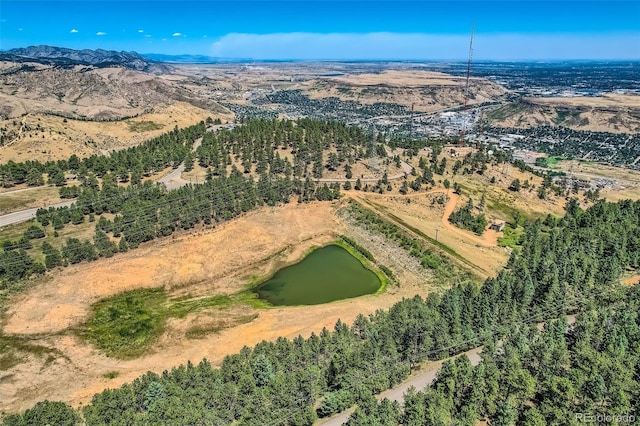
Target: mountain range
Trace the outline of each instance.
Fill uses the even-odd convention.
[[[141,55],[135,52],[118,51],[99,49],[87,49],[79,50],[43,45],[11,49],[0,53],[0,60],[16,62],[37,62],[49,65],[92,65],[97,67],[118,66],[138,71],[158,73],[162,73],[167,71],[167,67]]]

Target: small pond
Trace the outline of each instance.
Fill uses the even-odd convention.
[[[274,276],[258,286],[255,290],[260,298],[276,306],[287,305],[309,305],[318,304],[375,293],[381,286],[380,280],[375,273],[364,267],[360,261],[343,248],[337,245],[329,245],[314,251],[298,263],[284,268],[276,272]]]

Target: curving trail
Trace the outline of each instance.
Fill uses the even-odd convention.
[[[486,229],[482,236],[479,236],[474,233],[459,228],[452,224],[448,219],[455,209],[459,197],[460,196],[452,192],[449,196],[450,198],[445,207],[442,219],[442,225],[447,229],[472,241],[485,247],[497,247],[497,232],[494,230]]]
[[[381,400],[385,398],[391,401],[395,401],[402,405],[404,402],[404,396],[410,387],[414,387],[418,391],[422,390],[430,386],[434,382],[439,371],[445,361],[454,359],[464,354],[468,356],[471,363],[474,366],[478,365],[481,360],[480,353],[483,348],[479,347],[441,361],[430,362],[414,376],[407,379],[405,381],[393,388],[376,395],[376,399]],[[353,407],[344,411],[329,418],[320,420],[315,423],[316,426],[338,426],[342,425],[348,421],[355,408]]]
[[[351,197],[365,200],[369,198],[398,197],[417,197],[435,193],[448,194],[449,199],[445,206],[443,215],[441,221],[443,227],[465,238],[485,247],[496,247],[498,234],[497,231],[486,229],[481,237],[471,232],[459,228],[449,222],[448,219],[455,209],[460,196],[445,188],[439,187],[423,192],[419,192],[405,195],[368,193],[364,196],[357,192],[352,191],[348,192]]]

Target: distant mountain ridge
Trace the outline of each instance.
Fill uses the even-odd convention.
[[[164,72],[167,70],[165,66],[157,63],[135,52],[119,51],[99,49],[87,49],[79,50],[43,45],[11,49],[0,53],[0,60],[4,60],[18,62],[23,62],[31,60],[48,64],[67,65],[77,64],[92,65],[100,67],[107,66],[120,66],[138,71],[155,72]]]

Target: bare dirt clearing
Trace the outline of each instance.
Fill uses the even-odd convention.
[[[3,162],[11,160],[17,161],[34,160],[46,161],[51,160],[68,159],[72,153],[84,158],[93,154],[102,155],[111,151],[137,145],[144,141],[170,131],[176,126],[183,128],[197,123],[209,117],[230,120],[232,115],[217,115],[209,111],[181,102],[167,106],[157,107],[152,111],[128,120],[101,122],[67,119],[57,116],[41,114],[29,114],[18,119],[11,119],[0,121],[0,127],[6,127],[11,134],[17,135],[0,148],[0,154]]]
[[[409,107],[413,105],[416,111],[429,112],[436,111],[460,105],[464,102],[465,78],[436,72],[408,70],[391,70],[378,73],[355,74],[338,77],[321,78],[301,84],[300,88],[312,98],[320,98],[335,97],[345,100],[351,100],[369,104],[379,102],[395,103]],[[468,104],[475,104],[495,100],[508,92],[501,86],[485,79],[473,78],[470,87],[471,99]]]
[[[494,124],[504,127],[526,128],[542,125],[563,126],[578,130],[619,133],[636,133],[640,131],[640,96],[634,95],[608,94],[603,96],[583,97],[526,98],[519,102],[504,105],[490,112],[488,116]]]
[[[246,323],[210,334],[205,331],[225,327],[218,312],[204,310],[168,322],[165,332],[149,354],[137,359],[124,361],[108,358],[78,337],[72,330],[86,319],[91,303],[126,290],[164,286],[171,296],[229,294],[243,290],[250,280],[296,260],[312,246],[326,244],[351,226],[335,214],[336,206],[325,202],[260,209],[212,230],[202,230],[142,247],[128,254],[60,270],[55,277],[17,296],[3,318],[4,334],[21,336],[31,343],[53,348],[47,355],[15,354],[25,361],[2,372],[0,379],[0,409],[9,412],[23,410],[44,399],[61,400],[77,405],[88,402],[94,393],[130,381],[149,370],[159,372],[190,360],[197,362],[206,357],[217,365],[225,355],[239,351],[245,345],[251,346],[262,340],[318,333],[324,327],[332,327],[339,318],[348,323],[359,313],[366,314],[388,307],[403,297],[427,293],[429,276],[421,278],[412,271],[403,272],[408,282],[400,287],[393,286],[381,296],[366,296],[322,305],[255,310],[248,306],[236,306],[225,313],[231,323]],[[389,262],[384,247],[369,247],[382,263]],[[367,235],[361,230],[355,237],[364,245]],[[187,336],[200,330],[204,332],[196,338]]]
[[[636,108],[640,108],[640,96],[634,95],[612,94],[607,94],[603,96],[577,97],[555,97],[535,98],[535,101],[531,98],[526,98],[530,101],[540,104],[554,105],[573,106],[600,107],[607,107],[618,108],[623,107]]]
[[[486,231],[484,236],[478,236],[468,231],[462,230],[449,223],[447,219],[458,203],[458,196],[449,192],[449,198],[445,205],[432,204],[435,195],[446,195],[447,189],[436,189],[425,193],[418,193],[404,196],[400,195],[379,195],[371,194],[361,195],[361,198],[371,202],[394,215],[407,224],[419,230],[430,237],[435,239],[437,230],[437,240],[452,249],[457,253],[478,267],[480,273],[483,277],[494,276],[506,263],[510,254],[509,250],[497,246],[497,233],[493,231]]]
[[[43,186],[45,187],[32,187],[21,189],[14,191],[0,191],[0,216],[4,213],[49,205],[61,202],[62,200],[59,195],[59,188],[55,187]]]

